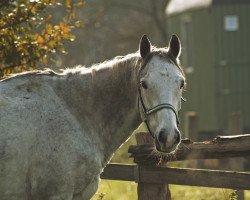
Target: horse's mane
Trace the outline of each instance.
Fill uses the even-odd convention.
[[[60,73],[58,73],[50,69],[38,70],[29,71],[20,73],[12,74],[9,75],[5,77],[1,80],[0,81],[4,81],[9,80],[14,78],[18,78],[30,76],[35,75],[59,76],[64,76],[64,75],[68,76],[72,75],[81,74],[92,73],[96,71],[96,70],[100,70],[104,69],[111,68],[115,69],[118,64],[122,66],[126,66],[127,62],[130,61],[139,62],[136,64],[140,65],[141,62],[142,64],[142,59],[140,56],[138,50],[137,52],[123,56],[117,56],[110,60],[107,60],[103,62],[94,64],[92,66],[88,67],[87,67],[83,65],[78,65],[72,68],[68,68],[62,69],[61,68]],[[179,59],[174,58],[170,53],[169,53],[167,48],[158,48],[153,46],[152,48],[151,55],[158,55],[167,59],[171,62],[178,67],[182,74],[185,76],[183,69],[180,64]],[[137,67],[141,67],[139,66],[134,66]]]
[[[82,74],[90,72],[95,70],[104,69],[112,67],[114,67],[119,64],[120,65],[126,65],[127,61],[133,59],[133,61],[140,63],[138,64],[142,63],[142,59],[139,54],[139,51],[137,51],[137,52],[123,56],[117,56],[110,60],[107,60],[103,62],[94,64],[90,67],[87,67],[79,65],[73,68],[67,68],[63,70],[63,74],[67,75],[72,74]],[[173,55],[169,53],[168,48],[158,48],[154,46],[153,45],[151,55],[158,55],[165,58],[178,67],[182,74],[185,76],[184,70],[183,69],[178,58],[176,59]],[[139,66],[134,66],[137,67],[141,67]]]
[[[125,65],[126,62],[132,59],[134,60],[132,61],[137,61],[140,56],[139,55],[137,51],[136,53],[128,54],[124,56],[117,56],[110,60],[106,60],[106,61],[94,64],[92,66],[88,67],[80,65],[78,65],[73,68],[67,68],[63,70],[62,69],[62,74],[65,75],[83,74],[91,72],[93,70],[98,70],[102,69],[113,68],[119,64],[120,65]]]

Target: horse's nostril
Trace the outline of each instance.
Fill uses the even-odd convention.
[[[181,139],[180,133],[177,129],[175,132],[172,139],[171,137],[166,130],[167,129],[161,129],[158,135],[158,142],[162,144],[166,144],[168,139],[171,139],[171,140],[168,142],[170,142],[169,144],[175,145],[179,143]]]
[[[180,133],[179,131],[176,131],[176,137],[175,135],[176,140],[175,138],[175,142],[177,145],[180,141],[181,140]]]
[[[167,134],[164,132],[166,132],[165,129],[162,129],[159,133],[158,139],[159,141],[160,142],[165,144],[167,139]]]

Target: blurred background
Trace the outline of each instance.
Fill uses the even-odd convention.
[[[250,46],[250,0],[244,0],[125,0],[63,0],[59,1],[53,0],[7,1],[1,0],[0,5],[0,77],[17,72],[48,67],[56,71],[81,64],[87,67],[94,63],[102,62],[119,55],[124,55],[137,51],[140,38],[143,34],[147,34],[154,45],[161,47],[166,47],[172,34],[177,34],[181,40],[182,46],[181,62],[187,77],[187,88],[183,95],[188,100],[183,103],[181,113],[181,128],[183,136],[195,141],[210,139],[217,135],[229,135],[250,133],[250,70],[250,59],[248,47]],[[99,190],[92,200],[103,199],[109,200],[118,199],[124,200],[131,199],[136,199],[136,184],[130,182],[102,181]],[[197,187],[170,186],[173,199],[232,199],[232,190],[212,189]],[[111,161],[116,162],[132,163],[127,152],[128,146],[135,143],[134,136],[118,151]],[[208,168],[216,168],[221,165],[216,161],[212,160],[205,163],[195,163],[196,166]],[[249,170],[249,158],[245,158],[242,162],[245,170]],[[237,132],[233,132],[231,126],[232,121],[238,125]],[[191,164],[177,162],[174,166],[186,166]],[[142,125],[137,131],[138,132],[146,129]],[[246,192],[246,199],[250,199],[250,194]]]
[[[152,1],[154,0],[137,1],[127,0],[129,1],[117,0],[86,0],[84,8],[79,14],[79,18],[82,22],[83,26],[81,30],[78,29],[74,31],[76,38],[76,42],[72,43],[68,47],[68,55],[62,59],[66,65],[74,65],[77,63],[84,63],[86,66],[97,62],[101,62],[107,59],[110,59],[117,55],[125,55],[138,50],[139,41],[141,36],[146,33],[148,35],[155,45],[167,46],[169,37],[166,26],[167,26],[166,19],[165,8],[168,2],[164,0]],[[81,51],[81,56],[76,56],[80,53]]]

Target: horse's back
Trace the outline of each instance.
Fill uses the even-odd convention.
[[[60,100],[56,95],[50,85],[41,79],[39,81],[38,77],[30,78],[32,79],[22,77],[24,78],[15,78],[6,81],[0,82],[0,117],[1,137],[24,137],[30,135],[30,133],[40,132],[42,131],[47,132],[51,132],[56,119],[58,119],[57,115],[58,113],[63,114],[66,110],[64,109]]]
[[[57,96],[50,84],[46,82],[42,79],[29,77],[29,79],[24,77],[0,82],[0,169],[0,196],[4,199],[28,199],[27,195],[36,194],[35,199],[45,199],[52,194],[58,194],[62,195],[63,199],[71,199],[70,195],[74,192],[74,185],[77,174],[77,170],[81,167],[83,171],[86,165],[91,164],[87,162],[86,153],[81,145],[85,143],[87,149],[88,138],[80,143],[76,141],[81,139],[82,130],[80,125],[74,117],[65,107],[62,99]],[[82,186],[86,184],[83,179]],[[79,166],[75,163],[79,161]]]

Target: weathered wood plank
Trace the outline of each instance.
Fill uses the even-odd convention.
[[[165,183],[158,184],[156,183],[150,183],[138,182],[137,180],[138,184],[137,190],[138,196],[138,200],[171,200],[171,193],[169,187],[169,185]],[[154,144],[154,140],[153,137],[148,137],[148,133],[138,133],[140,134],[136,134],[136,141],[138,145],[149,144],[153,145]],[[162,167],[166,166],[166,163],[162,163],[158,165]],[[140,169],[141,166],[139,164],[138,168]],[[138,176],[139,178],[139,174],[138,172]]]
[[[226,188],[246,190],[250,190],[250,173],[242,172],[225,171],[215,170],[190,169],[172,168],[161,167],[147,166],[139,166],[139,170],[136,165],[110,164],[104,169],[104,171],[101,176],[102,179],[118,180],[129,181],[133,181],[147,183],[163,184],[164,183],[180,185],[201,186],[207,187]]]
[[[241,112],[232,112],[231,114],[230,112],[228,123],[228,134],[232,135],[232,136],[236,134],[234,133],[243,133],[243,116]],[[230,158],[228,159],[230,170],[244,171],[244,158],[242,158],[238,157],[240,158],[236,158],[232,159]],[[245,199],[243,190],[236,190],[237,198],[237,200],[243,200]]]
[[[200,186],[209,187],[224,188],[239,189],[243,189],[250,190],[250,173],[240,172],[223,171],[215,170],[208,170],[190,169],[164,168],[150,167],[146,167],[140,171],[140,176],[139,180],[143,182],[152,182],[173,184],[180,185]]]
[[[161,184],[143,183],[141,182],[139,183],[138,184],[137,190],[138,194],[138,200],[171,200],[171,194],[169,189],[166,184]]]
[[[142,164],[147,164],[158,163],[163,161],[167,162],[172,161],[186,160],[193,159],[210,159],[234,157],[241,157],[250,155],[250,133],[245,135],[229,136],[218,136],[211,141],[195,142],[186,139],[182,140],[182,142],[179,147],[174,153],[170,154],[161,153],[156,151],[154,145],[149,143],[143,145],[131,146],[129,149],[129,153],[131,153],[131,157],[134,157],[134,162]],[[149,134],[148,137],[152,137]]]
[[[101,175],[101,179],[119,180],[128,181],[137,181],[138,173],[138,167],[137,165],[127,164],[108,164],[104,169],[104,170]]]

